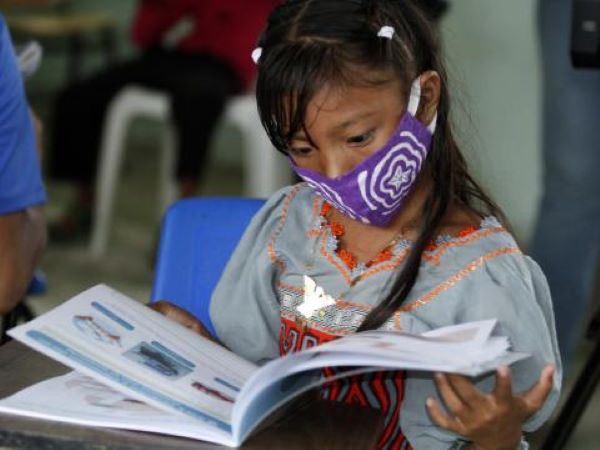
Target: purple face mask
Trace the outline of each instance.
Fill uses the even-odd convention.
[[[368,157],[348,172],[334,179],[326,177],[314,171],[301,168],[290,158],[291,168],[319,194],[341,212],[353,219],[377,226],[386,226],[402,207],[413,186],[423,166],[429,151],[436,123],[436,117],[427,128],[415,118],[421,94],[420,79],[416,79],[411,88],[409,105],[399,124],[386,144],[380,149]]]

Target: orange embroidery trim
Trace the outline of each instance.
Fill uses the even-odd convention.
[[[493,234],[503,232],[506,230],[502,227],[497,227],[482,229],[478,231],[471,231],[475,227],[471,227],[465,230],[464,230],[459,233],[460,238],[451,240],[440,245],[439,247],[434,244],[430,250],[429,246],[425,249],[429,252],[436,252],[432,254],[424,253],[422,257],[423,260],[434,265],[439,265],[442,256],[449,248],[466,245]]]
[[[437,246],[435,242],[434,241],[430,241],[426,246],[424,250],[426,251],[424,252],[432,252],[436,250],[437,248]]]
[[[345,229],[343,225],[334,221],[327,221],[327,217],[333,207],[327,201],[323,201],[320,214],[326,221],[326,224],[329,228],[333,236],[338,239],[339,244],[339,238],[344,235]],[[396,243],[389,245],[381,251],[371,260],[365,264],[368,269],[376,265],[389,260],[393,258],[393,253],[390,247]],[[356,268],[358,264],[357,258],[352,253],[345,249],[339,249],[339,248],[334,251],[338,256],[351,271]]]
[[[322,232],[321,237],[321,253],[329,262],[331,264],[339,271],[348,285],[352,284],[352,278],[347,270],[334,259],[332,254],[327,251],[326,246],[326,237],[325,239],[326,234]]]
[[[349,269],[352,270],[356,268],[357,264],[356,258],[351,253],[344,249],[337,249],[336,253]]]
[[[402,307],[394,315],[394,322],[395,326],[399,331],[401,328],[401,314],[405,312],[409,312],[428,303],[437,297],[445,291],[456,285],[468,275],[489,261],[497,257],[508,254],[522,254],[521,250],[517,247],[504,247],[491,252],[478,258],[469,264],[463,269],[452,276],[425,295],[412,303]]]
[[[394,261],[388,264],[379,264],[375,266],[372,266],[360,276],[360,280],[364,280],[380,272],[395,269],[404,261],[410,252],[408,248],[398,254],[394,260]],[[327,260],[331,264],[337,269],[344,278],[348,285],[352,284],[353,280],[349,271],[342,265],[334,258],[333,254],[327,251],[326,245],[326,234],[324,230],[320,232],[322,241],[321,246],[321,253]]]
[[[287,218],[289,208],[291,201],[297,194],[303,185],[299,184],[292,189],[285,199],[282,211],[282,215],[276,229],[271,236],[267,245],[267,251],[270,258],[273,264],[277,266],[281,273],[285,272],[286,267],[284,262],[279,260],[274,249],[274,244],[279,235],[283,229]]]
[[[365,265],[369,268],[383,262],[390,260],[393,256],[393,252],[388,248],[383,250],[382,250],[379,254]]]
[[[468,275],[484,265],[487,262],[497,257],[508,254],[521,254],[521,250],[517,247],[503,247],[488,253],[474,260],[464,268],[455,274],[423,296],[412,303],[404,306],[400,308],[400,312],[408,312],[413,310],[428,303],[437,297],[442,293],[454,286]]]
[[[477,231],[479,229],[473,226],[471,226],[461,230],[457,233],[456,237],[453,237],[453,239],[459,238],[461,237],[465,237]],[[425,248],[426,253],[427,252],[434,252],[438,247],[438,245],[435,239],[431,239]]]
[[[400,313],[398,312],[397,311],[394,315],[394,326],[396,330],[401,330],[401,324]]]
[[[458,233],[459,238],[460,237],[465,237],[477,231],[477,228],[473,226],[472,226],[462,230]]]
[[[313,222],[317,217],[321,217],[323,208],[326,202],[324,202],[320,197],[316,196],[315,196],[313,200],[312,215]],[[322,229],[319,227],[311,227],[307,233],[307,237],[314,237],[318,236],[322,233]],[[323,203],[323,205],[320,204]]]
[[[313,199],[312,216],[313,219],[316,219],[319,214],[319,206],[321,202],[321,199],[317,196],[316,195]]]
[[[410,249],[405,249],[397,255],[395,259],[392,263],[386,264],[381,264],[374,267],[362,274],[361,280],[364,280],[378,273],[383,271],[392,270],[396,268],[406,259],[410,252]]]
[[[345,231],[344,226],[336,222],[332,221],[329,225],[332,234],[337,238],[342,237],[345,233]]]
[[[314,228],[307,232],[307,236],[310,237],[316,237],[320,235],[321,235],[322,231],[323,230],[321,230]]]

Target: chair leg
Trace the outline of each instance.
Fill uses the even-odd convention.
[[[111,102],[106,115],[102,138],[99,169],[96,184],[96,200],[90,250],[92,257],[99,258],[105,254],[108,242],[110,222],[112,218],[114,197],[122,161],[122,157],[125,147],[125,137],[131,120],[136,116],[145,116],[165,120],[169,117],[170,111],[168,98],[162,94],[134,86],[124,87]],[[168,132],[166,139],[172,140]]]
[[[235,123],[241,130],[244,142],[244,153],[243,157],[244,167],[244,196],[261,198],[268,197],[278,189],[289,184],[291,180],[291,171],[284,157],[275,150],[263,129],[256,111],[256,104],[251,98],[241,104],[237,104],[226,116]]]
[[[266,136],[263,136],[256,129],[249,130],[249,127],[245,127],[244,140],[244,148],[245,152],[244,157],[244,194],[249,197],[262,198],[267,198],[280,188],[290,183],[282,179],[282,175],[289,173],[289,168],[285,163],[283,156],[276,151]]]
[[[13,310],[1,318],[0,329],[0,345],[1,345],[11,340],[10,336],[8,336],[7,331],[17,325],[22,318],[26,322],[34,319],[35,316],[29,307],[25,302],[25,298],[17,304]]]
[[[15,309],[2,317],[2,321],[0,327],[0,345],[10,341],[12,339],[8,336],[7,331],[14,327],[17,323],[17,315]]]
[[[176,131],[171,121],[167,121],[163,133],[161,153],[161,162],[159,170],[159,187],[158,191],[159,199],[158,199],[161,210],[159,212],[161,218],[168,207],[175,199],[177,195],[177,189],[174,180],[175,158],[176,150]]]
[[[90,251],[94,258],[99,258],[105,255],[108,240],[113,210],[114,198],[122,161],[122,154],[124,150],[126,134],[131,116],[127,105],[122,105],[118,95],[112,102],[105,120],[100,155],[99,171],[96,182],[96,202],[94,208],[93,224]]]
[[[9,336],[6,333],[9,328],[9,323],[11,313],[7,313],[9,314],[4,315],[1,317],[0,328],[0,345],[4,344],[5,343],[9,340]]]
[[[19,319],[23,318],[25,322],[27,322],[33,320],[35,316],[30,308],[25,302],[25,300],[22,300],[15,308],[15,315],[16,315],[15,319],[18,323]]]

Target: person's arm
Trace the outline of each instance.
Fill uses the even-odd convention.
[[[182,2],[173,0],[142,0],[136,10],[131,29],[131,39],[140,49],[146,49],[159,44],[165,33],[173,27],[187,12],[187,8]]]
[[[42,206],[35,206],[22,211],[0,216],[0,316],[12,310],[24,295],[31,280],[33,271],[46,244],[46,225]]]
[[[24,295],[31,280],[33,272],[38,261],[46,246],[47,238],[46,222],[43,207],[39,206],[34,206],[21,211],[0,215],[0,316],[12,310]],[[43,125],[35,113],[30,108],[30,114],[33,127],[38,155],[41,160],[43,133]]]
[[[0,314],[5,314],[13,308],[23,296],[31,280],[33,271],[46,242],[45,222],[42,207],[46,200],[46,196],[41,177],[39,161],[39,149],[36,149],[36,136],[32,122],[32,116],[26,98],[12,43],[2,16],[0,16],[0,215]]]

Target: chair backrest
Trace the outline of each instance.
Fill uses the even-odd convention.
[[[264,200],[243,198],[194,198],[177,201],[169,208],[163,219],[152,296],[152,301],[167,300],[189,311],[202,321],[214,336],[215,332],[209,316],[209,302],[213,291],[227,262],[251,219],[260,207],[264,204]]]

